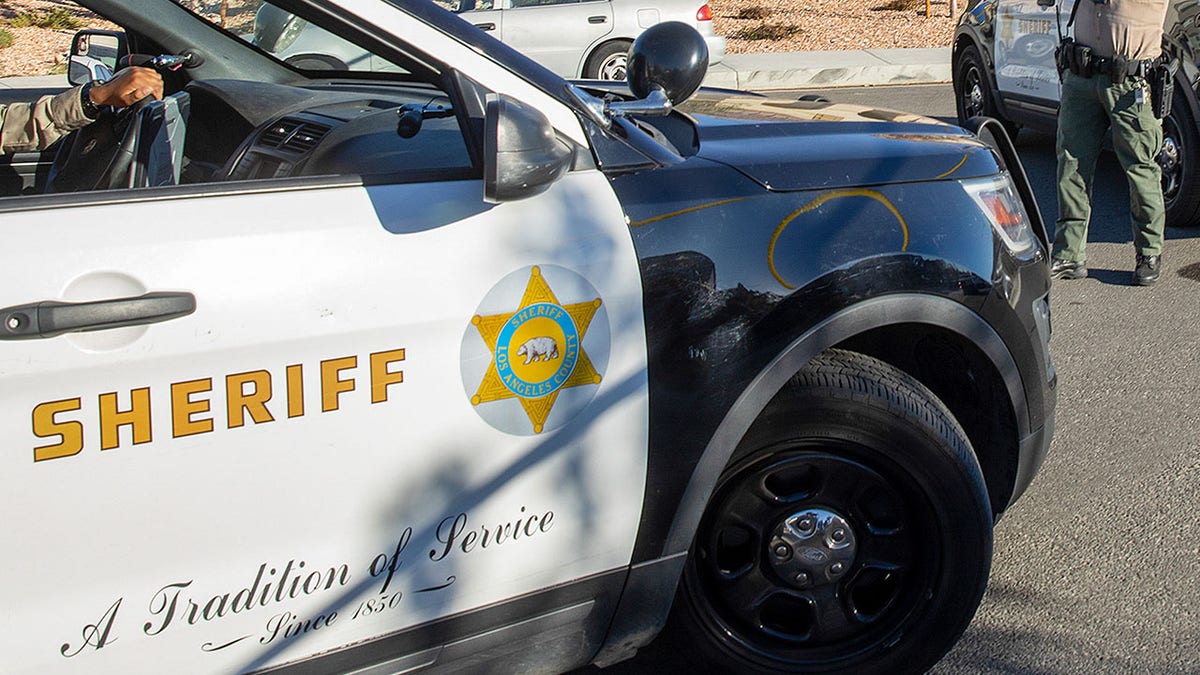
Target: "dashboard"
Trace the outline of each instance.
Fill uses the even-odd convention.
[[[299,176],[396,174],[411,171],[475,171],[472,156],[457,113],[445,93],[429,85],[384,86],[371,83],[321,83],[302,87],[235,80],[194,81],[185,88],[192,98],[185,153],[187,164],[180,182],[265,179]],[[402,113],[408,111],[409,128],[402,128]],[[410,121],[417,119],[415,131]]]

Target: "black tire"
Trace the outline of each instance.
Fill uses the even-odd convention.
[[[584,78],[622,81],[626,79],[626,70],[628,58],[628,53],[632,45],[630,41],[619,40],[601,44],[589,57],[585,63]]]
[[[955,65],[953,81],[955,93],[957,118],[960,125],[964,125],[971,117],[980,116],[993,117],[1001,122],[1011,139],[1015,139],[1020,127],[1016,124],[1004,118],[996,105],[994,92],[989,74],[976,47],[972,45],[963,49]]]
[[[992,553],[992,513],[980,468],[962,428],[938,399],[919,382],[885,363],[856,353],[832,350],[815,359],[796,376],[757,421],[719,481],[700,524],[663,640],[665,647],[694,660],[699,672],[800,672],[893,673],[924,672],[946,653],[972,620],[987,583]]]
[[[1192,227],[1200,225],[1200,185],[1197,181],[1197,169],[1200,165],[1200,144],[1196,124],[1182,95],[1183,88],[1176,84],[1175,97],[1170,114],[1162,121],[1163,131],[1163,147],[1158,156],[1158,162],[1162,170],[1162,184],[1166,214],[1166,225],[1172,227]]]
[[[328,55],[318,54],[309,54],[290,57],[284,62],[300,70],[307,71],[349,71],[348,65],[339,59]]]

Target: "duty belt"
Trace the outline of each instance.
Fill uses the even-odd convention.
[[[1130,60],[1120,57],[1109,58],[1099,57],[1092,57],[1091,65],[1092,74],[1100,74],[1109,75],[1114,82],[1119,82],[1128,77],[1140,77],[1145,78],[1156,63],[1158,59],[1136,60]]]
[[[1123,57],[1098,57],[1085,45],[1068,41],[1061,48],[1073,50],[1063,65],[1075,75],[1088,78],[1098,75],[1107,75],[1115,82],[1120,82],[1129,77],[1147,77],[1152,69],[1159,63],[1161,59],[1130,60]]]

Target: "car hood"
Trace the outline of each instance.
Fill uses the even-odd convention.
[[[888,110],[816,100],[791,101],[752,96],[703,92],[677,108],[691,116],[698,125],[699,157],[730,166],[770,190],[789,191],[979,177],[998,173],[998,164],[989,147],[967,131],[929,117]]]

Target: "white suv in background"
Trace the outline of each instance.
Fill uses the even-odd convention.
[[[713,33],[713,12],[705,0],[464,0],[442,0],[437,3],[563,77],[614,80],[624,80],[628,52],[634,40],[647,28],[660,22],[675,21],[686,23],[699,31],[708,47],[710,65],[720,62],[725,54],[726,39]],[[294,41],[281,43],[276,54],[292,65],[305,70],[389,70],[388,64],[378,62],[367,53],[336,36],[300,20],[294,28]],[[267,4],[267,11],[275,10]]]

